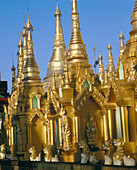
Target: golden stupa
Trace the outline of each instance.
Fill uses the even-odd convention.
[[[29,160],[29,149],[34,145],[38,153],[48,146],[51,148],[53,154],[56,155],[57,148],[60,148],[62,153],[61,161],[66,162],[73,162],[80,161],[80,146],[84,143],[91,147],[96,147],[100,153],[100,159],[103,159],[103,155],[102,146],[104,142],[110,139],[115,139],[120,138],[124,140],[124,153],[128,155],[136,155],[137,149],[137,74],[136,72],[137,58],[137,0],[136,0],[134,9],[131,18],[132,31],[130,33],[130,37],[125,46],[124,37],[122,30],[119,37],[120,39],[120,53],[118,63],[116,69],[113,60],[112,49],[110,41],[108,45],[108,67],[103,65],[101,52],[99,55],[99,67],[98,74],[94,73],[89,63],[86,48],[81,35],[77,0],[72,0],[72,32],[67,54],[61,21],[61,12],[57,2],[57,6],[55,14],[56,22],[54,45],[52,56],[48,65],[47,73],[42,83],[39,74],[39,69],[34,56],[33,49],[33,42],[32,35],[33,27],[28,16],[28,21],[22,32],[23,39],[23,43],[21,38],[19,42],[17,77],[15,73],[15,67],[11,70],[13,71],[12,80],[12,93],[9,99],[9,104],[7,108],[5,108],[5,119],[4,124],[7,136],[7,145],[10,149],[12,155],[17,157],[20,160]]]

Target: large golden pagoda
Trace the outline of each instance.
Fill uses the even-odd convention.
[[[13,73],[12,80],[13,84],[11,97],[9,99],[9,105],[6,111],[5,108],[5,120],[4,124],[6,129],[7,139],[7,144],[11,149],[11,153],[19,159],[22,160],[29,160],[29,148],[33,146],[37,149],[37,152],[41,152],[43,148],[50,147],[54,156],[56,154],[56,148],[60,148],[62,153],[61,157],[61,161],[68,162],[73,162],[80,161],[80,146],[84,144],[88,145],[88,146],[93,153],[95,148],[99,153],[99,159],[103,161],[104,157],[102,147],[105,140],[121,138],[124,142],[124,153],[127,155],[135,155],[137,151],[137,129],[136,125],[137,119],[137,76],[135,68],[137,64],[137,0],[135,3],[135,7],[131,19],[132,30],[130,33],[130,37],[125,46],[124,41],[124,36],[122,30],[119,37],[120,39],[120,53],[117,67],[116,68],[113,62],[112,48],[110,42],[108,46],[108,67],[103,65],[103,58],[100,52],[99,57],[99,69],[98,74],[94,73],[89,63],[85,45],[82,38],[79,19],[77,0],[72,0],[72,34],[67,54],[61,21],[61,13],[58,4],[55,12],[56,22],[54,45],[52,56],[48,65],[47,73],[42,84],[39,74],[39,70],[33,52],[33,41],[31,33],[33,31],[33,27],[28,16],[28,21],[25,27],[24,27],[22,35],[24,39],[19,41],[17,78],[15,74],[15,67],[12,68]]]

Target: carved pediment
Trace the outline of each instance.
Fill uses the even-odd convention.
[[[95,86],[91,85],[90,86],[85,88],[81,93],[79,93],[74,102],[74,105],[73,105],[75,109],[75,110],[80,111],[83,107],[87,100],[89,100],[90,96],[93,98],[100,107],[101,108],[103,108],[105,99],[104,97]]]
[[[116,83],[116,80],[114,78],[114,76],[109,83],[109,88],[107,90],[105,97],[105,106],[109,100],[111,96],[111,91],[113,90],[114,93],[116,97],[116,102],[121,102],[123,99],[121,95],[120,96],[120,92]]]

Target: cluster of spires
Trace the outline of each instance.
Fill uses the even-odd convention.
[[[24,22],[24,26],[23,31],[21,36],[20,34],[20,39],[18,45],[18,54],[17,52],[18,58],[18,67],[17,78],[15,72],[15,68],[13,64],[12,69],[13,72],[12,77],[12,83],[13,83],[12,87],[12,91],[13,91],[17,88],[20,87],[23,82],[26,83],[34,82],[35,81],[39,82],[42,80],[39,77],[39,69],[36,61],[34,57],[33,48],[33,42],[32,35],[33,27],[31,23],[29,17],[29,13],[28,16],[28,20],[26,25],[26,27]],[[23,36],[23,40],[22,42],[22,38]]]
[[[56,19],[55,36],[52,56],[49,63],[48,62],[48,67],[46,76],[43,81],[44,85],[44,87],[49,88],[51,87],[52,81],[57,81],[55,80],[59,78],[59,74],[63,74],[64,72],[65,61],[67,60],[68,63],[74,63],[78,60],[82,63],[87,63],[88,65],[88,58],[85,44],[83,42],[82,36],[80,30],[81,30],[79,20],[79,15],[78,11],[77,0],[73,0],[72,3],[72,33],[69,47],[68,48],[68,53],[67,53],[65,44],[64,39],[62,26],[61,21],[61,15],[62,15],[57,2],[57,5],[56,10],[54,15]],[[13,82],[13,86],[15,89],[15,84],[19,86],[22,82],[25,83],[33,82],[35,81],[40,82],[41,80],[39,76],[39,70],[36,61],[34,57],[33,48],[33,42],[31,32],[33,31],[33,27],[29,19],[29,14],[28,16],[28,21],[25,28],[25,23],[24,25],[23,34],[22,32],[23,39],[23,43],[22,40],[22,36],[20,39],[18,46],[19,47],[18,54],[18,70],[17,77],[16,79],[15,72],[15,67],[13,66],[12,68],[13,74],[12,78]],[[101,83],[106,83],[109,75],[111,72],[114,74],[116,73],[115,68],[113,61],[112,48],[110,43],[109,41],[108,50],[108,70],[106,66],[105,65],[105,70],[104,72],[103,59],[101,53],[99,55],[99,71],[98,73]],[[124,36],[121,28],[121,32],[119,37],[120,39],[120,56],[122,55],[125,49],[124,40]],[[135,18],[135,14],[137,11],[137,1],[136,1],[134,10],[132,16],[132,22],[131,20],[132,25],[137,22]],[[135,26],[133,26],[133,31],[134,29]]]
[[[103,62],[103,58],[100,52],[99,57],[98,59],[99,61],[99,73],[98,71],[99,78],[102,84],[107,84],[109,75],[110,74],[112,73],[115,77],[116,76],[115,74],[116,72],[115,67],[113,62],[112,47],[110,43],[110,40],[109,42],[107,50],[108,48],[108,70],[106,64],[105,65],[105,72],[104,69]],[[120,40],[120,56],[122,55],[125,49],[124,40],[125,39],[124,35],[122,31],[122,28],[121,31],[119,38]]]

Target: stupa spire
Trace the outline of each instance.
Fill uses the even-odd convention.
[[[72,33],[69,47],[68,48],[68,62],[71,63],[88,63],[88,58],[85,43],[84,45],[82,37],[81,33],[80,29],[81,31],[79,20],[79,15],[78,11],[77,0],[72,0]]]
[[[110,43],[110,42],[109,40],[108,49],[108,72],[113,72],[113,74],[115,70],[114,67],[113,58],[112,51],[112,47]]]
[[[19,50],[18,51],[18,66],[17,79],[18,83],[20,83],[23,77],[23,63],[24,65],[23,60],[23,51],[22,46],[23,48],[22,38],[20,34],[20,40],[18,46]]]
[[[120,47],[124,47],[124,39],[125,39],[124,35],[122,31],[122,27],[121,30],[121,32],[119,37],[120,41]]]
[[[23,64],[24,62],[23,67],[23,72],[24,74],[24,69],[26,62],[28,54],[27,40],[27,30],[25,25],[25,21],[24,12],[23,14],[24,22],[23,33],[22,31],[23,41]]]
[[[56,19],[55,30],[55,32],[54,43],[52,56],[49,63],[48,62],[48,67],[46,76],[43,81],[44,83],[44,90],[48,89],[52,87],[52,82],[53,76],[55,73],[56,81],[57,81],[59,74],[59,73],[63,74],[64,70],[65,59],[67,58],[67,53],[65,44],[64,39],[63,30],[61,22],[61,12],[59,8],[58,2],[57,2],[55,14],[54,15]]]
[[[124,35],[122,31],[122,27],[121,29],[121,32],[119,37],[120,41],[120,55],[122,55],[125,49],[124,41],[125,39]]]
[[[29,16],[28,14],[28,21],[26,27],[26,28],[28,32],[27,50],[28,55],[27,57],[25,66],[24,71],[24,81],[27,82],[31,82],[35,81],[40,82],[41,79],[39,77],[39,69],[36,61],[34,57],[33,48],[33,41],[31,32],[33,31],[33,27],[30,21]]]
[[[12,53],[12,69],[11,67],[12,75],[12,93],[14,91],[16,87],[15,88],[16,84],[16,71],[15,73],[16,69],[14,65],[13,52]]]
[[[98,76],[99,74],[99,79],[101,82],[102,84],[104,80],[104,69],[103,62],[103,58],[101,54],[101,51],[99,54],[99,71]]]
[[[104,80],[104,84],[107,84],[108,82],[108,71],[106,66],[106,62],[105,65],[105,69]]]
[[[64,87],[62,88],[70,88],[70,84],[68,72],[68,64],[66,59],[65,61],[64,74],[65,78],[64,79]]]

